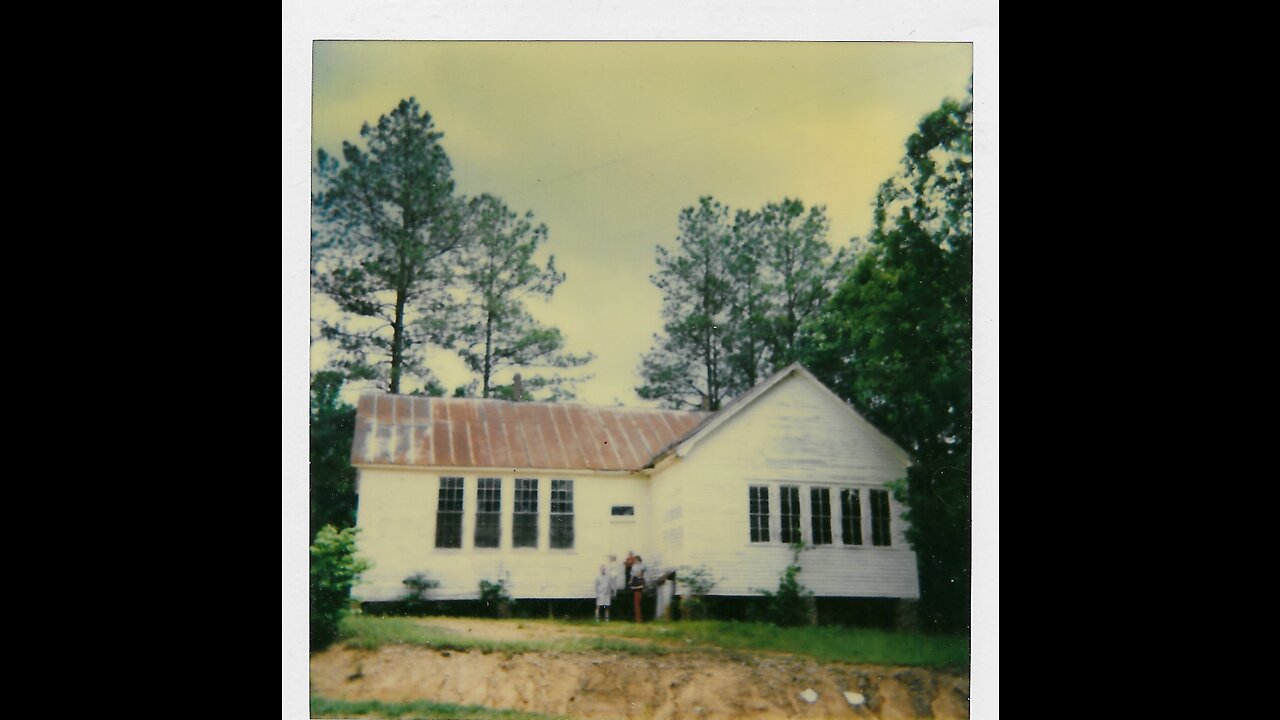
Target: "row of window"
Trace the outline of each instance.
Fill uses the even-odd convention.
[[[830,487],[812,487],[809,492],[810,507],[811,541],[814,545],[833,544]],[[841,543],[847,545],[863,545],[861,491],[856,488],[842,488],[840,492]],[[801,522],[800,487],[785,485],[779,487],[781,509],[779,533],[782,544],[790,544],[802,539]],[[768,486],[749,486],[749,513],[750,541],[755,542],[767,542],[771,541],[769,490]],[[870,489],[869,494],[872,545],[891,546],[889,497],[887,490]]]
[[[440,480],[437,510],[435,547],[440,548],[462,548],[464,477],[445,477]],[[501,542],[502,487],[501,478],[478,478],[477,483],[474,546],[478,548],[498,548]],[[539,479],[515,478],[512,535],[512,546],[518,548],[536,548],[538,544],[538,505]],[[550,547],[554,549],[572,548],[574,544],[574,489],[572,480],[551,480]]]

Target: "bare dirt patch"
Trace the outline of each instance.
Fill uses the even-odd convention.
[[[587,633],[576,631],[571,628],[537,623],[522,623],[518,621],[497,621],[489,619],[476,618],[429,617],[412,619],[416,624],[436,628],[440,628],[458,635],[482,640],[501,641],[553,640],[592,636]]]
[[[451,652],[411,646],[386,646],[373,651],[336,648],[311,656],[312,693],[334,699],[394,702],[423,699],[585,718],[850,718],[898,719],[924,717],[968,719],[969,676],[913,668],[827,663],[790,655],[735,653],[675,653],[654,657],[612,653],[513,653]],[[489,639],[532,639],[529,630],[548,633],[539,639],[550,639],[576,633],[560,628],[525,626],[515,635],[498,636],[505,631],[480,620],[470,633],[490,632]],[[845,691],[860,692],[867,701],[857,709],[849,706],[841,692]],[[820,696],[813,705],[802,700],[799,693],[811,688]],[[473,621],[447,619],[450,624]]]

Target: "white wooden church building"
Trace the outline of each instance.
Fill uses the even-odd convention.
[[[352,462],[358,470],[359,553],[374,563],[353,594],[365,601],[393,600],[404,593],[403,579],[420,571],[440,584],[429,596],[440,600],[477,598],[480,580],[504,580],[514,598],[590,598],[594,578],[611,553],[621,559],[634,550],[653,571],[705,564],[720,581],[712,594],[753,596],[758,588],[773,589],[792,556],[789,544],[798,537],[814,547],[801,555],[803,584],[819,597],[919,598],[916,556],[905,541],[902,510],[885,485],[905,475],[908,455],[797,363],[769,377],[715,413],[469,399],[366,394],[359,401]]]

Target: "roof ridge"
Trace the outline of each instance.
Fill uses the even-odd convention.
[[[404,398],[409,399],[424,399],[430,401],[505,403],[513,405],[571,407],[577,407],[595,410],[605,410],[635,412],[664,413],[680,413],[705,416],[714,415],[717,411],[713,412],[698,410],[685,410],[666,408],[654,408],[608,405],[599,405],[577,402],[535,401],[514,401],[497,398],[491,398],[428,396],[404,394],[394,394],[378,391],[362,391],[359,396]]]

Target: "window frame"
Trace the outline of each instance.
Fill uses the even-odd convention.
[[[779,485],[780,497],[779,505],[780,509],[780,524],[779,541],[786,546],[804,540],[802,528],[802,507],[800,503],[800,485]],[[787,511],[790,506],[791,512]]]
[[[869,498],[872,538],[872,547],[892,547],[892,507],[890,501],[888,489],[873,489],[869,489]]]
[[[749,541],[754,544],[763,544],[772,542],[771,533],[771,515],[769,485],[749,485],[748,521],[749,535]]]
[[[477,477],[476,488],[475,523],[473,534],[473,547],[477,549],[500,549],[502,541],[502,480],[498,477]],[[497,509],[485,509],[495,505]],[[490,496],[486,497],[487,492]]]
[[[539,478],[515,478],[513,494],[512,549],[538,549],[539,545],[540,514],[539,501]],[[527,536],[532,538],[531,543],[523,541]],[[532,510],[521,510],[522,507],[527,508],[532,504]]]
[[[574,501],[574,479],[552,479],[549,514],[549,548],[555,550],[575,550],[576,538],[574,519],[575,512]],[[565,540],[567,534],[567,544],[563,544]]]
[[[832,515],[830,497],[830,487],[823,485],[810,485],[809,489],[810,501],[810,511],[811,541],[814,546],[827,545],[833,545],[833,536],[831,529]],[[823,509],[826,512],[818,512]]]
[[[863,514],[860,488],[854,487],[841,487],[840,492],[841,522],[841,544],[850,547],[860,547],[866,545],[862,527]],[[846,501],[851,498],[852,503]],[[857,512],[850,512],[855,508]]]
[[[465,477],[440,477],[437,495],[435,538],[435,549],[446,550],[459,550],[463,548],[464,537],[463,526],[465,507]],[[450,533],[451,537],[445,537],[446,532]],[[449,522],[443,522],[447,516]],[[450,540],[457,544],[448,544]],[[456,503],[456,510],[452,507]],[[442,539],[446,541],[442,545]]]

